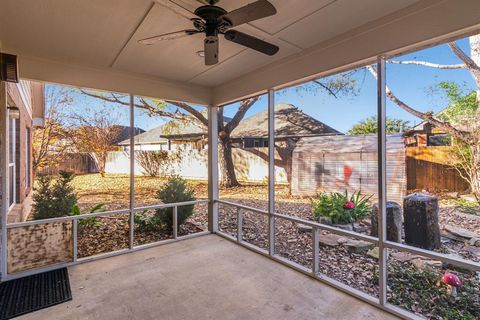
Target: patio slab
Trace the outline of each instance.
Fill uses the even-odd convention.
[[[397,319],[397,318],[359,300],[300,273],[215,235],[208,235],[171,244],[83,264],[69,268],[73,297],[72,301],[24,316],[19,319],[226,319],[371,319]]]

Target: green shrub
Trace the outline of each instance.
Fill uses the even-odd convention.
[[[97,217],[87,217],[89,218],[78,219],[78,224],[83,227],[92,228],[96,228],[98,227],[102,224],[99,222]],[[106,212],[105,204],[101,203],[102,204],[98,204],[91,209],[88,213]],[[82,215],[82,214],[79,207],[76,203],[72,208],[71,211],[71,215],[77,216],[78,215]]]
[[[164,204],[191,201],[196,200],[193,189],[190,188],[185,180],[177,176],[169,178],[166,184],[161,189],[157,191],[156,198],[161,200]],[[160,208],[162,209],[157,209],[155,214],[161,224],[168,229],[172,229],[173,225],[173,208]],[[177,226],[184,224],[187,219],[193,214],[194,205],[178,206],[178,211]]]
[[[371,212],[371,206],[368,200],[373,196],[361,196],[359,192],[354,192],[350,197],[347,190],[343,194],[338,192],[328,194],[323,192],[318,194],[316,199],[312,199],[312,211],[314,216],[318,221],[322,217],[326,217],[330,219],[333,224],[347,224],[368,216]]]
[[[33,195],[33,216],[35,220],[67,216],[71,215],[72,208],[77,202],[77,197],[71,184],[74,174],[62,171],[59,174],[59,178],[53,182],[51,177],[47,176],[39,176],[37,179],[38,186]]]

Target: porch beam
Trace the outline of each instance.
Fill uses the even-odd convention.
[[[130,93],[139,96],[143,96],[202,105],[207,105],[211,103],[211,89],[207,87],[154,77],[131,72],[127,72],[95,66],[89,66],[73,64],[27,56],[13,49],[5,48],[4,52],[9,52],[14,54],[18,54],[19,67],[21,71],[21,78],[26,79],[89,88],[97,90],[113,91],[123,93]]]
[[[208,230],[213,233],[218,230],[218,202],[217,202],[219,195],[218,182],[219,178],[218,169],[218,106],[210,106],[208,110],[208,195],[209,199],[208,210]]]

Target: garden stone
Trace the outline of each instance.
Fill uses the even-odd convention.
[[[387,228],[387,240],[395,242],[401,243],[402,235],[401,233],[402,229],[402,210],[401,206],[397,203],[392,201],[387,201],[386,206],[386,212],[387,216],[386,220]],[[379,208],[378,203],[373,205],[372,209],[371,222],[371,235],[378,238],[378,226]]]
[[[361,233],[365,232],[369,230],[369,227],[367,226],[363,226],[358,223],[353,223],[353,231],[358,232],[356,233]]]
[[[308,225],[302,224],[298,224],[297,227],[299,233],[311,233],[312,231],[312,227]]]
[[[349,251],[353,253],[357,253],[357,254],[365,252],[373,248],[374,246],[373,244],[368,242],[364,241],[349,239],[344,245],[347,249]]]
[[[349,231],[353,231],[353,225],[351,224],[333,224],[334,227],[345,230]]]
[[[343,237],[333,234],[321,234],[319,238],[319,244],[320,246],[329,247],[335,247],[340,245],[338,241],[338,240],[342,238]]]
[[[477,200],[475,196],[476,195],[471,194],[467,194],[465,195],[461,195],[460,198],[467,201],[472,202],[476,202]]]
[[[414,193],[404,198],[404,209],[403,213],[404,217],[405,239],[406,244],[430,250],[435,249],[439,249],[441,245],[440,236],[440,231],[438,219],[438,214],[439,210],[437,197],[426,194]]]
[[[410,261],[414,259],[420,259],[423,257],[418,255],[413,255],[409,253],[405,252],[395,252],[390,254],[390,256],[396,260],[400,261],[401,262],[405,262]]]
[[[470,239],[469,244],[472,246],[480,247],[480,238],[478,238],[474,237]]]
[[[373,258],[378,259],[379,259],[379,247],[375,247],[371,249],[367,252],[367,255]]]
[[[437,268],[441,268],[442,266],[442,262],[437,260],[426,260],[418,258],[417,258],[410,261],[412,265],[418,269],[423,270],[428,270],[432,271],[436,269]]]
[[[455,236],[456,236],[467,239],[476,238],[478,235],[475,233],[465,229],[458,227],[449,225],[445,225],[444,228],[447,231]]]

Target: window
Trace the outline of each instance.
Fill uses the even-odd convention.
[[[26,130],[26,134],[25,155],[25,177],[26,181],[25,186],[26,188],[30,188],[31,184],[31,129],[27,127]]]
[[[16,149],[16,122],[14,118],[9,118],[9,158],[8,169],[9,173],[8,177],[9,189],[9,207],[12,208],[16,201]]]

